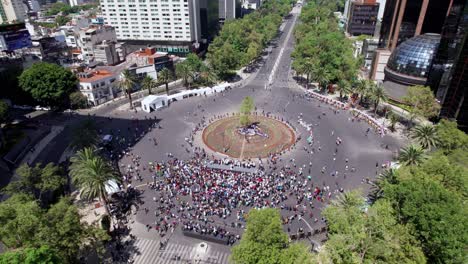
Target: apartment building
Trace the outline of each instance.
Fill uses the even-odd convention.
[[[90,105],[93,106],[99,105],[121,95],[121,89],[118,87],[117,82],[118,76],[110,71],[100,70],[90,71],[82,72],[78,73],[79,85],[80,92],[85,96],[86,96]]]

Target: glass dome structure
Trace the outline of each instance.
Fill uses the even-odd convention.
[[[420,82],[426,79],[430,69],[434,55],[437,51],[441,38],[439,34],[428,33],[411,38],[405,41],[398,46],[391,55],[389,59],[385,71],[387,79],[387,72],[390,77],[395,77],[405,83],[412,84],[412,79],[415,79],[416,82]]]

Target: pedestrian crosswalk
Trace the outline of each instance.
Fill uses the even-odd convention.
[[[133,257],[133,259],[135,264],[166,264],[199,263],[222,264],[228,263],[229,253],[213,249],[209,245],[205,254],[200,254],[197,250],[198,245],[191,245],[169,242],[164,249],[160,250],[159,241],[147,239],[139,238],[135,241],[136,252]]]

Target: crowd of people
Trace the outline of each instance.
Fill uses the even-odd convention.
[[[188,230],[207,236],[222,238],[228,236],[230,243],[239,238],[245,224],[246,212],[253,208],[262,208],[269,207],[280,208],[286,228],[291,234],[305,226],[303,220],[309,223],[321,221],[326,221],[314,215],[313,210],[318,205],[330,200],[335,193],[343,192],[343,188],[339,187],[337,182],[335,188],[313,181],[311,176],[305,174],[306,169],[310,172],[313,164],[298,166],[294,159],[282,160],[281,156],[274,155],[262,160],[252,160],[242,161],[225,158],[221,159],[214,159],[201,148],[196,148],[192,159],[184,160],[178,159],[168,153],[169,161],[162,163],[152,162],[142,165],[138,156],[130,154],[128,160],[132,162],[124,167],[124,180],[131,186],[133,180],[142,181],[140,168],[147,173],[152,174],[152,181],[145,182],[149,189],[146,194],[152,197],[152,202],[141,208],[145,214],[154,214],[154,221],[147,224],[147,230],[154,229],[163,237],[169,232],[182,225],[183,230]],[[241,169],[255,169],[247,173]],[[331,176],[338,176],[338,172],[332,172]],[[212,165],[223,165],[222,169]]]

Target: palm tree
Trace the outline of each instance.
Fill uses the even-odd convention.
[[[203,65],[205,66],[201,67],[200,76],[203,81],[204,85],[213,86],[211,85],[215,84],[218,79],[216,75],[214,69],[213,71],[210,67]]]
[[[381,84],[374,86],[371,92],[371,95],[370,95],[374,103],[374,114],[377,112],[378,106],[380,102],[384,102],[388,100],[388,96],[384,88]]]
[[[330,72],[326,69],[323,67],[319,67],[315,69],[314,70],[313,72],[314,80],[318,82],[320,87],[320,88],[324,89],[321,91],[325,91],[329,82],[330,82]]]
[[[439,145],[440,141],[435,126],[431,125],[419,125],[417,126],[411,130],[410,134],[412,139],[416,141],[419,145],[423,147],[424,149],[431,150],[432,147],[436,147]]]
[[[148,94],[152,94],[152,88],[156,87],[157,85],[156,81],[149,75],[147,75],[142,79],[141,83],[141,87],[148,90]]]
[[[383,190],[386,184],[396,184],[398,181],[397,177],[396,170],[392,168],[388,169],[384,170],[377,178],[373,187],[373,189],[370,195],[373,201],[375,201],[380,198],[383,197]]]
[[[424,151],[421,147],[417,145],[412,144],[405,147],[400,150],[399,159],[399,163],[400,161],[403,165],[410,166],[416,166],[420,164],[424,161],[426,157]]]
[[[169,85],[168,87],[169,82],[173,79],[172,71],[165,67],[160,71],[158,73],[158,82],[161,83],[165,84],[166,94],[169,95]]]
[[[362,206],[364,201],[363,201],[362,197],[358,191],[353,191],[349,192],[344,192],[339,194],[332,202],[333,205],[338,206],[344,209],[348,209],[357,206]]]
[[[121,183],[121,179],[109,163],[100,156],[96,154],[96,150],[92,148],[84,148],[76,153],[70,160],[71,162],[70,169],[70,173],[73,183],[80,189],[81,197],[88,200],[99,198],[103,203],[107,204],[108,199],[107,194],[106,187],[112,187],[111,182]],[[106,204],[106,209],[109,214],[109,211]]]
[[[369,80],[359,80],[355,82],[355,91],[358,95],[358,99],[359,101],[363,101],[363,99],[369,92],[371,88],[371,85]]]
[[[349,82],[343,79],[341,79],[338,83],[336,90],[338,90],[340,98],[341,101],[343,97],[343,94],[348,95],[350,92],[351,94],[351,87]]]
[[[127,69],[125,69],[121,74],[119,83],[118,84],[121,89],[126,93],[129,99],[130,107],[130,109],[133,109],[133,104],[131,95],[135,84],[136,83],[135,79],[136,79],[132,72],[131,72]]]
[[[399,120],[399,116],[393,112],[390,112],[388,116],[390,123],[390,127],[391,131],[395,131],[395,126],[396,124]]]
[[[190,84],[193,80],[193,73],[191,67],[185,63],[184,64],[183,62],[176,65],[176,73],[177,77],[182,79],[185,87],[186,87],[190,88]]]

